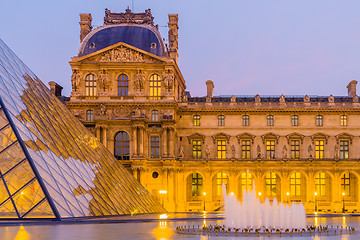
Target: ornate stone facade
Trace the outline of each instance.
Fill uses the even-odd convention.
[[[66,103],[73,112],[134,175],[156,198],[163,198],[165,207],[170,211],[202,211],[206,202],[206,211],[213,211],[222,205],[219,189],[222,183],[226,184],[229,192],[234,192],[240,199],[244,190],[251,188],[254,181],[257,191],[271,200],[276,197],[281,201],[303,202],[308,211],[341,211],[343,200],[347,211],[360,211],[359,187],[360,167],[360,106],[356,92],[356,81],[352,81],[348,86],[348,96],[259,96],[213,96],[214,85],[212,81],[207,81],[207,95],[203,97],[191,97],[190,93],[185,93],[185,81],[177,65],[178,35],[177,15],[169,15],[169,47],[162,56],[158,56],[129,44],[120,42],[84,56],[74,57],[70,63],[73,73],[71,80],[73,88],[70,101]],[[116,14],[107,10],[104,24],[122,27],[134,22],[139,26],[145,25],[156,31],[150,11],[137,15],[128,10],[124,13]],[[167,190],[166,196],[159,196],[159,190]],[[207,193],[204,200],[203,192]]]

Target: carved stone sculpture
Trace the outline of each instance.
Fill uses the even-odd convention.
[[[257,158],[261,158],[261,149],[259,144],[257,147]]]
[[[255,102],[261,102],[261,99],[259,94],[258,93],[255,97]]]
[[[209,158],[210,156],[210,150],[208,146],[206,146],[205,154],[206,158]]]
[[[310,101],[310,97],[307,95],[304,96],[304,101],[305,103],[309,103]]]
[[[283,158],[285,158],[286,159],[288,154],[288,150],[286,146],[287,145],[284,145],[283,150]]]
[[[173,88],[174,81],[174,77],[173,73],[169,70],[168,70],[164,77],[164,86],[166,91],[171,91]]]
[[[309,158],[313,158],[313,150],[312,145],[309,145],[308,149],[309,157]]]
[[[232,95],[231,100],[231,102],[236,102],[236,96],[234,95]]]
[[[180,159],[184,157],[184,149],[182,145],[180,145],[179,150],[179,157]]]
[[[120,46],[120,47],[108,51],[102,54],[101,59],[100,57],[100,62],[144,62],[144,57],[142,53]]]
[[[103,92],[105,92],[109,90],[110,84],[108,75],[104,69],[100,74],[99,77],[98,81],[99,87]]]
[[[73,70],[73,73],[71,77],[71,81],[73,90],[76,92],[78,91],[80,83],[80,74],[76,71],[78,70]]]
[[[353,98],[353,102],[356,103],[360,102],[359,101],[359,98],[356,94]]]
[[[103,116],[106,115],[106,107],[103,103],[102,105],[101,103],[100,108],[99,114]]]
[[[231,157],[234,158],[235,158],[235,146],[233,145],[231,145]]]
[[[145,74],[143,70],[139,70],[137,74],[136,73],[135,86],[135,90],[139,92],[142,92],[144,88],[145,80]]]
[[[334,148],[334,159],[339,159],[339,147],[337,143]]]
[[[332,95],[331,94],[328,98],[328,102],[330,103],[334,103],[334,96]]]
[[[285,102],[285,96],[282,94],[279,99],[280,102],[283,103]]]

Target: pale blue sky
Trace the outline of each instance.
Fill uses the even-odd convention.
[[[179,66],[186,80],[187,88],[193,96],[202,96],[206,93],[205,80],[212,79],[215,84],[214,94],[237,94],[246,95],[251,94],[276,95],[280,94],[347,95],[346,85],[353,79],[360,80],[360,1],[356,0],[270,0],[226,0],[222,1],[208,0],[134,0],[135,12],[141,12],[150,7],[163,36],[167,40],[167,14],[172,13],[179,13]],[[123,12],[127,6],[132,6],[132,0],[113,1],[109,0],[63,0],[59,1],[43,0],[18,0],[16,1],[2,1],[0,11],[0,38],[46,83],[52,80],[63,86],[65,95],[69,96],[71,88],[70,80],[71,69],[68,63],[78,52],[79,44],[79,13],[92,13],[94,27],[103,25],[104,9],[108,8],[113,12]]]

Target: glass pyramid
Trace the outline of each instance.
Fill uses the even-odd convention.
[[[60,219],[64,218],[162,212],[166,211],[151,195],[71,113],[48,89],[14,53],[0,39],[0,218],[53,218]]]

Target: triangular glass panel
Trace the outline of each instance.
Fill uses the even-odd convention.
[[[38,204],[35,208],[31,210],[31,212],[25,214],[24,218],[55,218],[55,216],[52,211],[50,206],[46,199],[44,197],[43,201]]]

